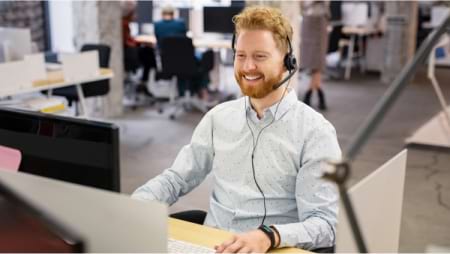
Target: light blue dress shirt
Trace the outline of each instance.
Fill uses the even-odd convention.
[[[271,125],[264,129],[258,141],[254,156],[254,165],[257,181],[266,198],[267,213],[264,225],[275,225],[280,234],[281,242],[280,246],[294,246],[306,249],[333,246],[335,239],[338,205],[338,192],[334,185],[320,178],[327,166],[325,159],[341,159],[341,154],[334,127],[320,114],[298,100],[294,91],[290,91],[281,102],[274,105],[265,111],[264,115],[260,120],[250,105],[248,96],[218,105],[207,113],[195,129],[190,143],[182,148],[171,167],[135,191],[132,197],[143,200],[157,200],[171,204],[200,184],[210,172],[214,176],[214,187],[210,199],[209,210],[204,224],[234,232],[243,232],[256,229],[261,223],[264,215],[263,198],[254,181],[251,164],[251,157],[254,141],[248,126],[252,129],[255,140],[259,131],[275,119]]]

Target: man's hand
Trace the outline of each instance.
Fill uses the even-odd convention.
[[[224,242],[220,245],[215,247],[216,253],[263,253],[267,252],[271,245],[270,239],[265,233],[260,230],[254,230],[241,234],[235,235],[230,239]]]

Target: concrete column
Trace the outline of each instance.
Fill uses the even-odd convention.
[[[384,60],[384,67],[382,71],[382,82],[387,83],[392,82],[405,65],[411,60],[415,53],[416,41],[417,20],[418,6],[417,1],[388,1],[385,3],[387,20],[386,35],[386,44]]]
[[[110,67],[114,73],[114,77],[110,81],[110,90],[109,94],[102,104],[103,117],[120,116],[123,112],[122,100],[123,96],[123,60],[122,37],[121,14],[120,2],[116,1],[73,1],[74,37],[75,45],[78,50],[84,43],[100,43],[109,45],[111,49]]]

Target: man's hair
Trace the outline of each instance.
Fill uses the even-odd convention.
[[[237,38],[241,30],[245,29],[248,30],[265,30],[269,31],[273,33],[274,39],[278,48],[287,53],[289,49],[287,38],[291,41],[292,40],[293,30],[288,20],[282,14],[280,10],[272,7],[262,6],[254,6],[245,8],[242,12],[234,16],[232,20],[235,25],[235,29],[236,37]]]

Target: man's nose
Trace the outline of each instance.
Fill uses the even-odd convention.
[[[252,58],[248,57],[247,59],[246,57],[243,67],[244,71],[250,71],[255,70],[257,66],[256,65]]]

